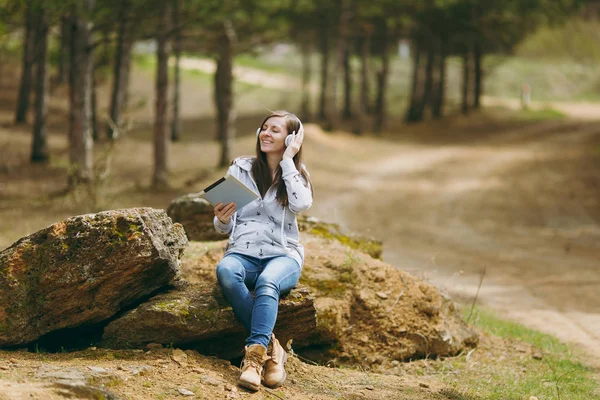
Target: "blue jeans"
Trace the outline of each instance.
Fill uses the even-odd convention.
[[[284,256],[278,256],[262,259],[235,253],[231,253],[221,259],[217,267],[217,278],[225,297],[231,306],[236,317],[244,326],[249,335],[246,341],[246,345],[260,344],[267,348],[277,318],[280,295],[290,291],[298,282],[301,272],[301,268],[297,261],[290,257]],[[254,298],[250,291],[254,289],[255,293]]]

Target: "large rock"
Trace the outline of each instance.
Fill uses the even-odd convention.
[[[217,283],[211,280],[189,285],[156,296],[107,325],[104,331],[102,346],[114,348],[144,347],[151,342],[182,347],[192,347],[206,354],[215,355],[222,358],[233,358],[239,356],[243,348],[246,335],[243,326],[236,320],[231,308],[225,300]],[[306,288],[300,287],[293,290],[281,299],[275,333],[280,341],[284,344],[290,339],[300,346],[307,344],[310,337],[314,334],[316,326],[316,312],[313,299]]]
[[[478,337],[464,322],[451,300],[432,285],[382,261],[344,245],[337,238],[327,238],[309,231],[302,236],[306,257],[300,283],[308,288],[315,299],[315,307],[317,311],[317,325],[314,334],[302,342],[294,340],[294,348],[299,349],[306,345],[321,345],[313,354],[308,348],[300,350],[311,359],[324,362],[331,360],[347,365],[360,365],[379,368],[386,361],[453,355],[477,345]],[[219,242],[191,242],[182,261],[182,277],[190,282],[217,285],[215,277],[215,267],[223,255],[225,241]],[[324,357],[322,345],[331,349]]]
[[[171,282],[179,273],[179,262],[188,241],[181,225],[173,223],[164,210],[137,208],[103,212],[73,217],[48,227],[21,239],[0,253],[0,346],[16,345],[30,342],[45,334],[59,329],[97,323],[112,317],[119,311],[148,296]]]
[[[478,335],[467,326],[449,298],[431,284],[379,260],[374,259],[367,254],[345,248],[335,240],[309,236],[304,239],[307,258],[300,282],[309,287],[316,299],[319,336],[326,342],[337,343],[329,356],[346,363],[358,363],[371,366],[383,363],[387,360],[405,360],[428,357],[451,356],[478,344]]]
[[[182,224],[189,240],[198,241],[204,241],[223,240],[225,235],[218,233],[213,226],[214,210],[212,206],[207,201],[195,194],[187,194],[172,201],[167,209],[167,213],[173,221]]]

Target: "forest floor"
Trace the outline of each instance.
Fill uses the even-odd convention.
[[[575,120],[540,120],[524,118],[497,109],[492,113],[477,113],[468,118],[451,116],[443,121],[410,126],[392,122],[380,137],[358,137],[342,131],[325,133],[316,125],[306,124],[305,159],[315,186],[315,202],[309,214],[359,233],[371,235],[384,241],[384,261],[430,281],[463,304],[484,304],[503,316],[576,345],[598,377],[600,364],[600,122]],[[68,216],[99,209],[144,206],[164,208],[178,195],[198,191],[224,172],[216,166],[219,146],[212,139],[213,131],[211,118],[185,119],[181,142],[172,145],[172,189],[157,193],[147,187],[152,173],[151,124],[142,124],[117,143],[109,180],[96,188],[96,199],[92,203],[86,193],[60,197],[66,183],[67,150],[64,100],[57,99],[50,107],[50,147],[53,158],[49,167],[28,166],[31,126],[16,127],[11,124],[13,99],[1,98],[0,103],[0,249],[21,237]],[[125,368],[148,364],[168,371],[154,393],[155,398],[175,398],[179,387],[193,378],[201,392],[209,396],[211,386],[218,387],[218,398],[247,396],[246,392],[234,390],[234,367],[194,354],[189,355],[200,367],[173,362],[171,349],[149,354],[136,352],[47,354],[1,353],[0,388],[14,385],[47,362],[65,367],[89,368],[91,358],[93,366],[111,368],[116,362]],[[447,376],[427,362],[405,366],[402,380],[356,371],[307,366],[292,358],[291,367],[297,378],[284,398],[392,398],[405,399],[464,398],[438,395],[440,381],[448,382]],[[520,345],[483,334],[482,351],[475,351],[475,369],[502,361],[509,368],[516,368]],[[254,140],[251,134],[261,115],[243,115],[238,126],[240,135],[233,148],[234,155],[253,153]],[[142,374],[120,377],[114,388],[133,399],[140,386],[153,387]],[[134,80],[134,89],[152,105],[151,86],[141,72]],[[211,97],[192,85],[185,85],[183,98]],[[341,393],[333,388],[355,386],[359,389]],[[299,383],[307,386],[294,395],[293,386]],[[255,398],[278,398],[266,391]],[[136,113],[150,121],[151,114]],[[105,143],[97,146],[99,150],[108,148]],[[526,398],[522,394],[505,398]]]

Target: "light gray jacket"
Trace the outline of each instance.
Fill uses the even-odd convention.
[[[236,159],[227,171],[256,193],[259,194],[259,198],[241,209],[236,211],[228,224],[221,223],[215,215],[214,224],[216,230],[221,233],[230,235],[229,241],[225,254],[238,253],[259,258],[265,258],[280,255],[287,255],[295,259],[302,268],[304,260],[304,248],[299,242],[299,232],[296,217],[296,213],[308,210],[312,204],[312,195],[310,186],[295,167],[292,159],[285,159],[280,162],[282,177],[285,183],[288,196],[289,207],[282,207],[276,199],[276,187],[271,187],[267,192],[264,198],[260,198],[260,193],[251,173],[251,168],[255,157],[240,157]]]

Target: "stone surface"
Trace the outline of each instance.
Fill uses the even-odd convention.
[[[167,209],[167,213],[172,220],[183,225],[189,240],[198,241],[202,241],[223,240],[226,236],[219,233],[214,229],[213,222],[214,214],[213,207],[205,200],[201,198],[196,194],[187,194],[172,201]]]
[[[164,210],[145,208],[133,208],[76,216],[50,226],[21,239],[0,253],[0,346],[23,344],[33,341],[45,334],[56,330],[94,324],[105,320],[169,284],[179,275],[179,265],[187,240],[182,226],[173,223]]]
[[[404,360],[428,357],[453,355],[477,345],[478,335],[466,325],[451,300],[432,285],[358,250],[351,249],[339,241],[308,232],[302,236],[306,257],[299,283],[310,291],[317,314],[317,325],[313,335],[301,341],[295,338],[291,347],[310,359],[324,364],[333,359],[345,364],[380,365],[383,360]],[[182,261],[182,277],[194,284],[217,286],[215,268],[218,262],[223,256],[224,242],[191,242]],[[331,348],[327,354],[323,354],[323,346]],[[288,341],[279,338],[284,348]]]
[[[104,330],[103,345],[114,348],[143,347],[150,343],[160,343],[183,347],[187,346],[192,347],[206,354],[216,355],[222,358],[234,358],[241,354],[246,335],[243,327],[236,319],[216,282],[205,282],[174,290],[167,293],[158,295],[110,323]],[[275,333],[283,345],[290,339],[294,338],[294,343],[306,344],[316,329],[316,312],[313,300],[306,288],[300,287],[293,290],[281,299]]]
[[[55,400],[73,399],[80,400],[94,400],[98,399],[113,400],[118,400],[119,398],[111,392],[103,388],[92,386],[84,383],[70,382],[11,382],[0,378],[0,400],[30,400],[34,399]]]

